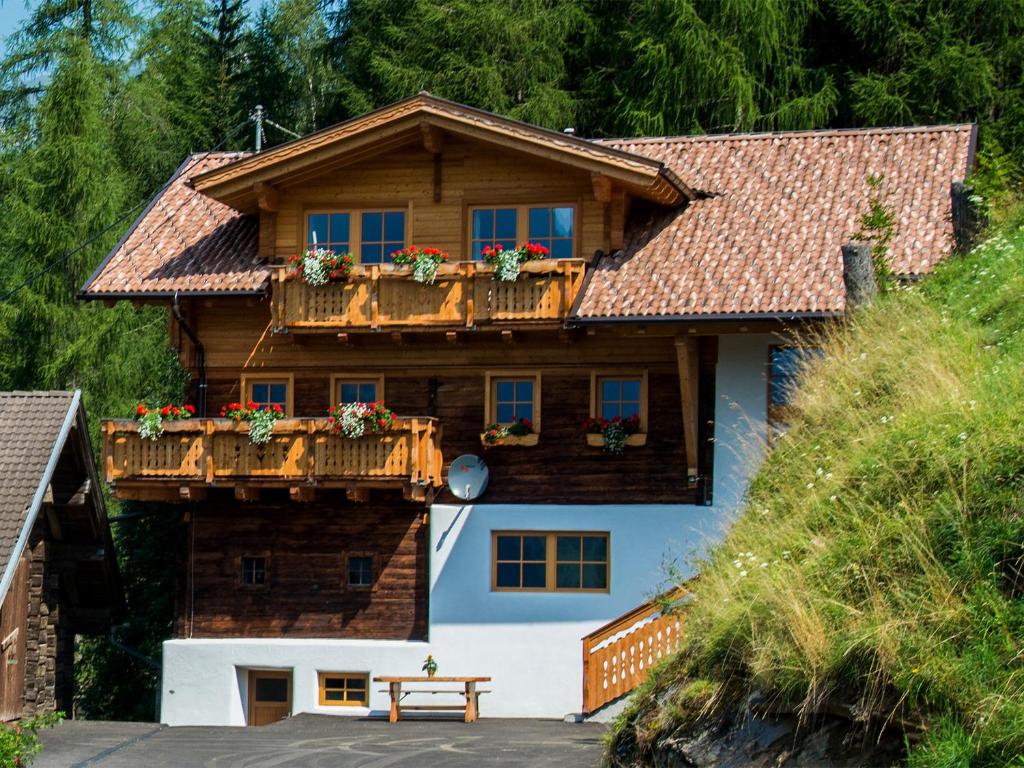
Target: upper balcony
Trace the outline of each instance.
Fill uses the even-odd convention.
[[[371,488],[399,488],[409,500],[429,500],[432,490],[442,485],[441,429],[435,418],[395,418],[389,431],[350,440],[334,433],[324,418],[285,418],[275,424],[270,443],[255,446],[249,441],[248,424],[215,417],[164,422],[162,436],[146,440],[139,435],[139,423],[132,420],[105,420],[103,424],[105,473],[116,497],[124,499],[177,501],[203,498],[209,488],[233,488],[238,499],[256,498],[262,488],[288,488],[293,498],[308,501],[318,489],[345,489],[353,499],[364,499]]]
[[[505,282],[494,279],[494,267],[477,262],[462,262],[440,265],[435,284],[425,285],[412,280],[412,268],[392,265],[356,266],[345,282],[313,287],[301,280],[289,279],[288,270],[283,267],[275,271],[272,294],[272,313],[275,330],[293,332],[351,332],[385,330],[453,330],[489,327],[505,329],[539,327],[560,327],[566,320],[582,285],[586,262],[578,259],[545,259],[523,263],[518,280]]]

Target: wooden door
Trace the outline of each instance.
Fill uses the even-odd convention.
[[[27,558],[21,557],[7,595],[0,610],[0,720],[8,721],[22,717],[25,676],[25,658],[29,563]]]
[[[291,714],[292,676],[291,671],[275,671],[249,670],[249,726],[258,726],[271,724],[287,717]]]

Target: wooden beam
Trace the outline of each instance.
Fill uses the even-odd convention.
[[[445,334],[446,341],[450,344],[455,344],[458,339],[456,331],[447,331]]]
[[[237,485],[234,489],[234,495],[237,501],[258,501],[260,494],[260,490],[258,487],[246,485]]]
[[[62,537],[62,532],[58,517],[55,510],[50,506],[46,506],[46,517],[53,539],[57,541],[60,541]]]
[[[698,475],[697,456],[698,383],[699,367],[698,345],[696,338],[678,336],[675,340],[675,346],[679,379],[688,483],[695,484]]]
[[[366,487],[351,487],[346,490],[346,496],[349,501],[363,503],[369,501],[370,493],[370,489]]]
[[[289,488],[289,496],[292,501],[307,503],[313,501],[315,497],[316,490],[314,486],[305,485],[293,486]]]
[[[436,152],[433,156],[433,202],[439,204],[442,200],[442,155]]]
[[[420,123],[421,136],[424,148],[429,152],[437,155],[441,153],[443,149],[443,131],[438,127],[427,122]]]
[[[512,330],[506,330],[501,330],[501,338],[504,343],[508,344],[512,344],[515,340],[514,335]]]
[[[256,197],[259,209],[264,212],[276,213],[279,209],[279,197],[278,190],[270,184],[262,181],[256,181],[253,186],[254,193]]]
[[[612,181],[608,176],[596,172],[592,172],[591,177],[593,192],[595,198],[598,202],[605,203],[610,203],[612,200]]]
[[[207,495],[207,488],[202,486],[181,486],[179,489],[179,495],[182,501],[201,501],[206,499]]]

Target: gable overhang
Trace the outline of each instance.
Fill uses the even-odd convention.
[[[427,146],[433,132],[448,133],[604,177],[632,195],[673,207],[696,197],[693,191],[661,162],[566,134],[538,127],[422,93],[418,95],[194,177],[191,182],[197,191],[243,212],[257,211],[261,190],[277,184],[294,182],[421,140]]]

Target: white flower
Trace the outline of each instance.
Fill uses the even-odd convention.
[[[742,570],[739,574],[740,577],[745,577],[747,576],[747,572],[746,570]]]
[[[962,442],[964,442],[968,439],[968,435],[966,432],[962,432],[958,435],[958,439]]]

